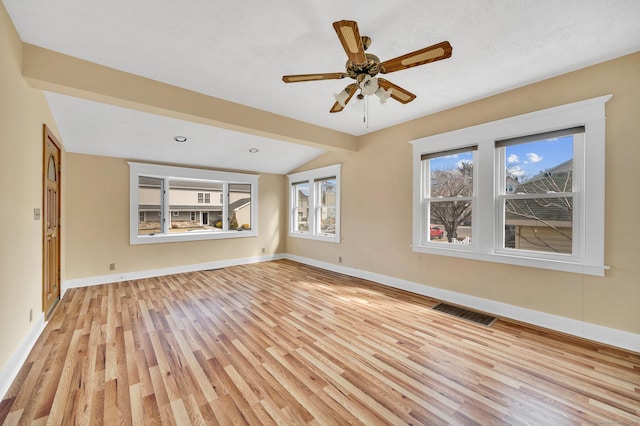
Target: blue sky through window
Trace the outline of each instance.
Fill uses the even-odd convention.
[[[520,180],[529,178],[565,162],[573,158],[573,136],[566,136],[562,137],[549,139],[514,145],[506,147],[506,164],[510,174],[520,179]]]
[[[562,137],[543,140],[509,146],[505,148],[506,153],[505,158],[507,167],[512,175],[517,177],[521,181],[536,175],[543,171],[554,167],[564,162],[573,158],[573,136],[564,136]],[[455,169],[459,167],[461,162],[472,162],[472,151],[430,159],[431,171],[441,171]]]

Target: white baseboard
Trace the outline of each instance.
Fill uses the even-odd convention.
[[[23,365],[26,359],[45,327],[44,313],[41,313],[36,319],[31,328],[5,367],[0,372],[0,401],[2,401]]]
[[[216,261],[197,264],[184,265],[173,267],[157,269],[114,274],[74,279],[64,280],[61,287],[63,296],[67,289],[131,280],[155,277],[181,273],[223,268],[226,267],[281,259],[286,258],[284,254],[269,255]]]
[[[475,309],[501,317],[508,318],[609,345],[640,353],[640,335],[580,321],[491,300],[468,295],[371,272],[293,255],[286,255],[287,259],[339,273],[372,281],[380,284]]]

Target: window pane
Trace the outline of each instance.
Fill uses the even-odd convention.
[[[428,156],[429,177],[429,195],[428,199],[429,215],[426,240],[436,242],[447,242],[453,244],[463,244],[467,245],[471,243],[473,180],[473,150],[446,153],[440,156],[434,155]],[[459,200],[445,200],[453,196]]]
[[[162,232],[161,219],[162,191],[162,179],[150,177],[138,176],[138,235],[147,235]]]
[[[180,180],[171,180],[169,183],[169,195],[170,223],[169,232],[174,233],[201,231],[210,231],[216,229],[215,224],[222,218],[222,205],[203,204],[205,194],[222,193],[223,187],[222,182],[208,181]]]
[[[505,200],[505,226],[504,247],[523,250],[530,250],[554,253],[572,253],[573,197],[556,198],[510,199]]]
[[[527,198],[524,194],[572,193],[574,189],[573,174],[573,135],[512,145],[504,147],[506,168],[505,179],[505,191],[508,196],[504,205],[505,222],[504,247],[510,249],[530,250],[554,253],[572,253],[573,196],[550,198]]]
[[[472,227],[472,206],[470,198],[469,200],[451,201],[432,201],[430,204],[431,221],[429,229],[429,241],[444,242],[448,242],[454,244],[462,244],[467,245],[471,243]]]
[[[429,159],[430,181],[430,197],[472,196],[473,190],[473,155],[472,151],[438,157]]]
[[[336,184],[337,186],[336,178],[327,178],[317,182],[320,198],[320,206],[336,206]]]
[[[229,230],[246,230],[251,229],[251,184],[229,184]]]
[[[564,137],[512,145],[505,147],[505,161],[506,169],[504,186],[507,193],[538,193],[561,192],[572,192],[573,161],[573,135]]]
[[[295,217],[294,230],[301,232],[309,231],[309,226],[308,222],[309,214],[309,183],[307,182],[293,184],[295,199]]]
[[[335,234],[336,216],[336,207],[322,207],[319,209],[320,217],[320,232],[326,234]]]

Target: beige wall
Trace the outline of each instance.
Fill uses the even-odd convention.
[[[0,147],[3,161],[0,166],[0,192],[2,199],[0,211],[0,221],[3,225],[3,235],[0,241],[0,371],[5,366],[33,325],[29,320],[29,313],[32,309],[34,320],[42,313],[42,220],[34,220],[34,208],[42,208],[42,170],[43,122],[57,135],[56,127],[42,92],[29,88],[21,76],[21,43],[4,8],[0,4],[0,130]]]
[[[113,158],[67,153],[64,173],[64,189],[67,195],[66,214],[67,229],[66,262],[66,279],[86,278],[114,274],[109,269],[109,263],[116,263],[116,273],[136,272],[263,255],[261,248],[265,248],[265,254],[284,253],[285,217],[283,201],[285,197],[285,176],[262,174],[259,179],[259,237],[254,237],[216,240],[136,245],[129,245],[129,166],[125,160]]]
[[[639,254],[640,182],[638,162],[640,155],[640,52],[632,55],[564,75],[428,116],[360,138],[360,151],[351,154],[329,153],[304,166],[302,170],[343,162],[342,213],[342,244],[335,244],[291,238],[287,239],[287,253],[336,264],[342,255],[343,265],[518,306],[635,333],[640,333],[640,269]],[[407,141],[482,123],[612,93],[613,97],[607,104],[605,263],[611,267],[604,278],[416,253],[411,252],[412,230],[412,147]]]

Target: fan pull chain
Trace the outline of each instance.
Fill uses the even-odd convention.
[[[368,100],[369,96],[364,96],[364,103],[363,118],[363,122],[366,126],[368,129],[368,117],[369,109]]]

